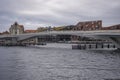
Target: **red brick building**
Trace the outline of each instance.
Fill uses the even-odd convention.
[[[76,23],[78,24],[72,29],[75,30],[82,30],[86,31],[91,30],[98,30],[102,29],[102,21],[100,20],[96,21],[88,21]]]
[[[38,31],[36,30],[26,30],[23,32],[28,33],[36,33]]]
[[[120,30],[120,24],[116,24],[118,25],[115,25],[107,27],[102,27],[102,30]]]

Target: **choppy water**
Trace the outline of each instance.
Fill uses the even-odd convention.
[[[95,80],[114,79],[120,79],[120,53],[114,52],[110,50],[98,51],[93,51],[85,50],[87,51],[81,50],[62,49],[56,48],[37,48],[19,47],[0,47],[0,80]]]

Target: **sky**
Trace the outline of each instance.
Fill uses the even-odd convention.
[[[120,0],[0,0],[0,32],[4,31],[9,30],[10,26],[16,21],[20,24],[24,25],[25,29],[36,29],[39,27],[56,26],[72,25],[76,25],[79,22],[97,20],[102,20],[103,22],[103,26],[107,26],[111,25],[120,24]]]

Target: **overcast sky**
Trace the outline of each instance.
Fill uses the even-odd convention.
[[[81,21],[98,20],[102,20],[103,22],[103,26],[118,24],[120,23],[120,0],[0,0],[0,32],[3,31],[8,30],[11,24],[13,24],[16,20],[19,24],[23,24],[26,30],[27,29],[35,29],[40,26],[55,26],[70,25],[74,25]]]

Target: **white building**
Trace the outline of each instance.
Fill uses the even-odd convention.
[[[19,25],[16,21],[13,25],[12,24],[9,30],[10,34],[14,35],[19,34],[23,34],[24,32],[24,26],[23,25]]]

